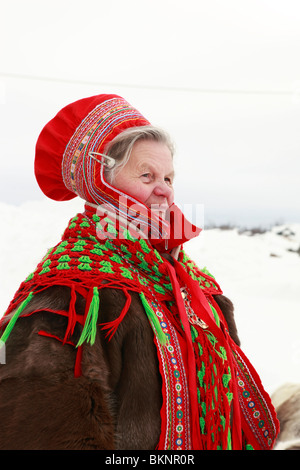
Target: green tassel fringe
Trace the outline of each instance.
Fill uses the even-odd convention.
[[[93,345],[95,341],[97,330],[97,324],[99,309],[99,296],[98,287],[93,287],[93,296],[83,330],[76,347],[81,346],[85,341]],[[145,296],[142,292],[140,296],[142,303],[148,318],[155,332],[158,339],[162,346],[165,346],[167,342],[167,337],[162,330],[160,323],[157,317],[147,301]],[[26,299],[21,303],[7,325],[3,334],[0,340],[0,344],[3,345],[7,340],[16,322],[20,315],[32,298],[34,294],[30,292]]]
[[[1,338],[0,337],[1,347],[6,342],[16,322],[20,315],[27,305],[31,300],[34,295],[33,292],[30,292],[26,299],[21,303],[12,317],[7,325],[3,334]]]
[[[97,324],[99,308],[99,295],[98,288],[94,286],[93,291],[93,296],[85,323],[84,327],[78,342],[76,346],[77,347],[81,346],[85,341],[93,345],[95,341],[97,330]]]
[[[167,342],[167,337],[165,333],[164,333],[162,329],[159,321],[157,317],[147,301],[145,295],[142,293],[140,293],[140,297],[144,308],[148,318],[154,330],[159,341],[162,346],[165,346]]]
[[[220,321],[219,316],[215,308],[210,304],[209,305],[210,307],[214,317],[216,323],[219,328],[220,328]]]

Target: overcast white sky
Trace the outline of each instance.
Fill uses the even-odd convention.
[[[276,222],[300,222],[300,16],[300,2],[295,0],[152,0],[147,2],[140,0],[58,0],[45,1],[37,0],[0,0],[1,9],[0,50],[0,146],[0,202],[16,204],[44,198],[36,184],[33,173],[34,148],[37,137],[44,124],[62,107],[70,102],[83,97],[107,92],[120,94],[140,110],[150,121],[167,129],[174,139],[177,149],[175,164],[177,175],[176,187],[177,201],[180,205],[204,204],[205,224],[229,222],[241,225],[264,225]]]

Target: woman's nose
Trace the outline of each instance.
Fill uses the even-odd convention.
[[[156,196],[162,196],[168,200],[173,196],[173,188],[166,182],[158,182],[155,186],[154,190],[153,191]]]

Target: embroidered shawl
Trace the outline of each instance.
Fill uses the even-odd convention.
[[[93,344],[100,329],[104,330],[108,341],[113,339],[113,335],[129,309],[132,291],[138,293],[151,326],[153,330],[163,387],[162,391],[163,401],[161,412],[161,433],[157,448],[177,450],[192,449],[272,449],[279,429],[278,422],[272,403],[251,363],[230,337],[225,319],[213,296],[223,294],[216,280],[206,269],[200,270],[181,247],[178,258],[171,264],[146,238],[134,238],[127,227],[113,225],[107,214],[99,215],[89,209],[71,219],[59,243],[49,250],[37,267],[20,286],[1,321],[4,332],[0,340],[5,343],[17,319],[35,294],[53,285],[69,286],[71,290],[71,299],[68,311],[55,311],[54,313],[67,316],[68,322],[63,342],[68,342],[77,323],[81,324],[82,332],[78,342],[74,377],[80,376],[80,361],[82,349],[86,342]],[[99,290],[104,287],[123,290],[126,300],[124,308],[117,320],[105,324],[101,323],[101,306],[99,302]],[[86,311],[83,317],[76,314],[75,307],[76,291],[86,297]],[[52,332],[39,332],[50,337]]]

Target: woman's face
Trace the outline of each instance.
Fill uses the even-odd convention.
[[[142,140],[135,143],[132,150],[130,158],[126,164],[115,177],[112,184],[117,188],[129,194],[143,203],[154,211],[159,211],[160,216],[164,216],[166,210],[174,201],[174,193],[173,186],[174,172],[172,155],[167,145],[162,143],[150,140]]]

